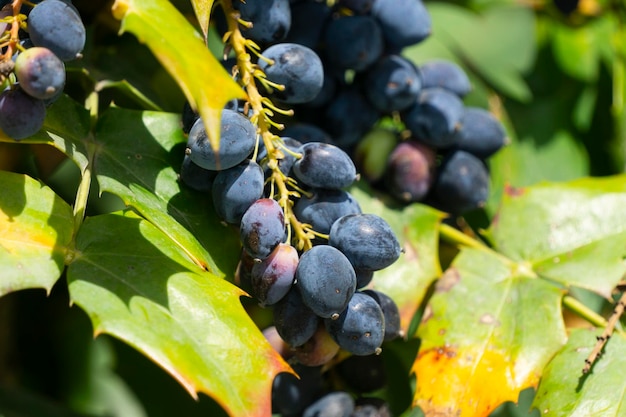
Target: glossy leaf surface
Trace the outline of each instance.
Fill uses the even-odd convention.
[[[240,289],[212,274],[204,271],[190,261],[182,249],[160,230],[131,212],[97,216],[86,220],[77,238],[77,249],[81,252],[67,270],[71,301],[85,310],[92,320],[95,334],[107,333],[133,346],[166,370],[195,398],[198,391],[213,397],[232,416],[270,416],[270,391],[274,374],[290,369],[279,355],[273,350],[242,307],[239,298],[243,293]]]
[[[564,183],[546,183],[531,187],[515,189],[508,187],[503,198],[502,206],[489,229],[488,234],[499,251],[514,260],[523,263],[542,277],[568,285],[577,286],[591,290],[608,298],[611,291],[626,272],[623,260],[626,255],[626,218],[623,214],[623,208],[626,203],[626,176],[593,179],[587,178]]]

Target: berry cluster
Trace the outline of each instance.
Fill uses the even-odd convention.
[[[337,145],[304,138],[300,140],[274,133],[283,127],[271,118],[276,114],[291,115],[292,111],[281,108],[309,104],[322,93],[324,82],[324,64],[316,51],[300,43],[279,41],[290,32],[290,3],[286,1],[222,2],[225,20],[224,36],[237,59],[226,59],[224,65],[247,92],[246,101],[232,100],[221,111],[221,133],[218,150],[211,146],[203,120],[187,104],[183,111],[183,130],[189,137],[180,173],[181,181],[191,188],[211,194],[215,211],[224,222],[238,228],[243,249],[237,275],[238,283],[259,301],[259,305],[273,308],[275,337],[287,348],[283,353],[294,365],[317,368],[329,363],[342,350],[360,357],[380,355],[382,343],[401,335],[399,310],[392,299],[379,291],[366,289],[374,274],[395,262],[401,254],[400,244],[388,223],[379,216],[362,212],[358,203],[347,190],[358,177],[356,166],[348,153]],[[286,416],[290,412],[280,407],[278,398],[276,408]]]
[[[3,35],[3,53],[0,57],[0,78],[3,90],[0,94],[0,129],[11,138],[20,140],[31,136],[42,128],[46,113],[46,107],[59,98],[65,85],[66,75],[64,62],[78,58],[84,47],[86,31],[78,12],[70,1],[54,0],[44,0],[28,10],[19,0],[5,5],[0,12],[3,18],[0,25]]]
[[[301,44],[314,50],[321,57],[324,69],[323,89],[314,100],[294,106],[295,117],[285,121],[286,127],[281,134],[303,141],[312,139],[337,145],[350,154],[363,177],[374,186],[390,194],[401,203],[424,202],[454,214],[462,214],[483,205],[489,195],[489,174],[485,161],[505,144],[506,135],[502,125],[488,110],[464,105],[463,98],[472,88],[468,78],[461,68],[452,62],[443,60],[430,61],[418,66],[401,55],[402,49],[419,43],[428,37],[431,31],[430,16],[420,0],[339,0],[331,7],[325,1],[290,1],[291,28],[285,36],[285,41]],[[265,3],[282,3],[277,0]]]

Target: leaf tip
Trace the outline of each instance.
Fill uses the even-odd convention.
[[[118,20],[122,20],[126,15],[128,11],[129,5],[127,0],[115,0],[115,1],[112,7],[112,13],[114,17]]]

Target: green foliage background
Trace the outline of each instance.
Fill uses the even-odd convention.
[[[87,206],[87,217],[118,211],[130,204],[156,228],[127,213],[121,224],[116,213],[84,223],[85,235],[103,246],[76,243],[86,256],[64,271],[62,259],[50,265],[49,295],[40,289],[25,289],[0,296],[0,417],[109,416],[218,416],[227,414],[215,400],[201,393],[196,401],[189,395],[195,382],[186,390],[162,369],[127,344],[142,349],[141,342],[102,335],[92,338],[100,308],[83,282],[74,278],[92,257],[112,267],[115,263],[97,250],[115,245],[117,235],[146,236],[149,242],[176,241],[180,245],[166,245],[175,262],[163,261],[140,272],[151,276],[151,268],[185,270],[181,288],[208,274],[234,270],[238,254],[227,250],[237,245],[235,236],[215,238],[220,226],[215,217],[197,222],[209,205],[205,200],[177,194],[175,172],[183,157],[177,119],[185,99],[180,83],[132,33],[118,34],[119,22],[111,13],[111,1],[75,0],[89,30],[84,59],[68,69],[67,97],[52,108],[46,128],[48,133],[22,144],[0,141],[0,171],[24,173],[45,183],[63,199],[46,198],[60,218],[69,217],[89,155],[98,155],[98,188],[94,182]],[[624,179],[616,176],[611,184],[569,182],[565,189],[540,183],[622,174],[626,160],[626,9],[620,0],[590,0],[567,17],[558,11],[550,0],[534,2],[534,7],[512,0],[425,1],[435,24],[432,38],[404,52],[417,63],[436,58],[451,59],[466,69],[475,88],[465,103],[489,108],[505,122],[511,143],[491,159],[492,195],[485,210],[469,214],[465,220],[473,231],[486,230],[503,203],[505,189],[532,186],[536,193],[547,190],[552,203],[581,192],[579,217],[590,216],[596,209],[591,197],[615,192],[622,199]],[[419,347],[416,338],[406,342],[396,341],[385,348],[383,356],[390,373],[390,387],[377,394],[388,399],[395,414],[419,415],[419,410],[410,410],[414,388],[408,375]],[[549,365],[534,405],[542,409],[565,408],[570,399],[550,396],[562,385],[575,385],[577,376],[562,369],[580,368],[585,355],[575,354],[574,347],[593,346],[594,338],[580,330],[574,332],[561,356]],[[615,266],[614,274],[589,284],[574,283],[568,292],[595,312],[605,315],[610,311],[610,291],[621,277],[623,265],[611,258],[600,266]],[[510,209],[521,215],[499,230],[490,229],[491,244],[515,262],[539,259],[522,257],[530,237],[516,230],[537,219],[524,218],[524,208]],[[445,240],[433,255],[444,267],[453,262],[463,273],[471,273],[466,254],[453,260],[458,251]],[[5,172],[0,198],[12,188],[23,191],[21,204],[41,197],[35,184],[22,183],[14,176]],[[527,415],[535,392],[524,390],[518,407],[508,402],[492,413],[495,417]],[[605,356],[608,368],[602,370],[611,378],[623,370],[623,339],[617,339]],[[437,224],[439,217],[421,208],[399,214],[397,228],[412,220],[416,226]],[[413,295],[418,305],[438,271],[435,259],[418,278],[421,290]],[[619,231],[624,223],[618,209],[600,205],[608,215],[592,228],[595,232],[607,224]],[[271,323],[267,313],[242,299],[253,321],[261,328]],[[591,401],[601,397],[607,381],[590,379],[587,391],[580,396]],[[587,232],[594,244],[623,245],[623,237]],[[175,0],[170,3],[192,22],[196,22],[191,1]],[[96,98],[101,117],[94,121],[82,105]],[[389,293],[407,293],[401,283],[378,281]],[[94,132],[108,143],[104,148],[90,149],[89,135]],[[208,34],[213,54],[220,55],[220,40],[212,29]],[[151,178],[152,162],[166,169],[163,177]],[[129,132],[132,137],[147,137],[149,142],[123,143]],[[484,263],[498,271],[500,259],[489,256]],[[190,368],[217,366],[200,360],[189,363]],[[447,305],[451,298],[433,297],[433,305]],[[186,48],[174,34],[170,39],[171,47]],[[559,280],[560,270],[548,277],[569,286],[571,279]],[[566,314],[566,326],[578,327],[581,323]],[[361,191],[373,212],[381,207]],[[424,245],[431,240],[410,236],[406,239]],[[229,314],[242,315],[237,306],[224,308]],[[606,249],[605,253],[619,257],[623,249]],[[411,330],[415,329],[424,306],[420,305]],[[70,307],[68,285],[77,289]],[[142,26],[158,19],[144,14]],[[197,85],[212,84],[209,74]],[[418,335],[426,335],[433,330],[425,326]],[[234,321],[231,329],[235,333],[240,322]],[[54,284],[60,270],[65,275]],[[548,305],[557,296],[547,295]],[[155,156],[147,162],[138,157]],[[545,216],[557,219],[560,212]],[[199,244],[188,233],[194,231]]]

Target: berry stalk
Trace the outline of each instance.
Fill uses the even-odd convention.
[[[296,247],[300,250],[307,250],[311,248],[314,236],[306,226],[298,221],[293,212],[293,203],[290,199],[291,196],[298,196],[297,192],[289,190],[285,175],[280,171],[277,161],[283,154],[279,144],[281,139],[270,131],[272,125],[282,130],[282,126],[270,120],[275,111],[290,115],[294,114],[291,110],[287,111],[279,109],[260,93],[256,84],[257,80],[263,84],[268,83],[262,70],[252,63],[249,50],[258,55],[260,59],[266,59],[258,53],[259,48],[254,42],[243,37],[238,25],[247,23],[241,21],[239,14],[234,8],[231,0],[222,0],[221,2],[228,25],[228,31],[224,38],[229,44],[236,56],[239,81],[247,94],[248,102],[253,112],[250,120],[256,124],[259,133],[267,150],[267,155],[272,173],[270,180],[278,196],[277,201],[284,210],[285,220],[296,238]],[[271,86],[275,89],[283,86]]]

